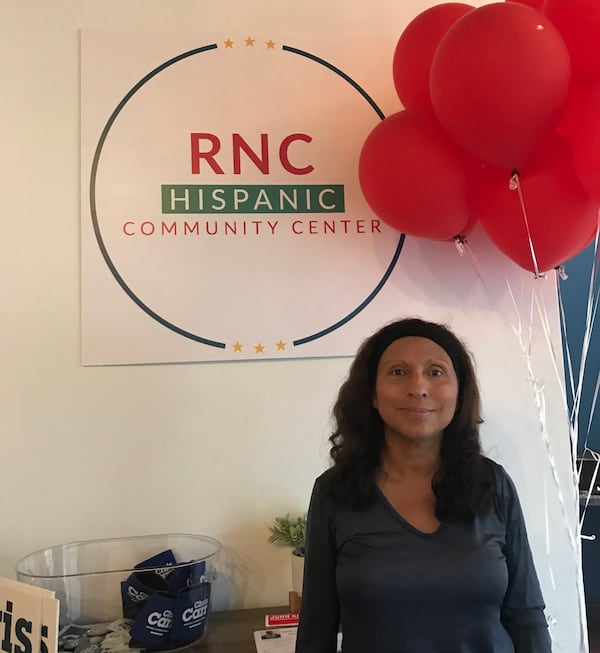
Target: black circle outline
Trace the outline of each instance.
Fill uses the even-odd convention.
[[[185,330],[164,319],[139,299],[126,283],[117,270],[109,255],[103,240],[98,222],[96,203],[96,181],[100,156],[108,134],[119,114],[135,93],[151,79],[170,66],[186,58],[218,48],[217,44],[213,43],[185,52],[170,59],[153,69],[131,88],[119,103],[109,118],[101,133],[94,155],[90,176],[90,208],[93,227],[98,245],[105,262],[116,280],[129,298],[147,314],[162,325],[180,335],[205,345],[225,349],[226,343],[208,339]],[[336,323],[314,334],[293,341],[294,346],[302,345],[329,334],[351,320],[369,304],[379,292],[389,277],[396,264],[404,244],[405,234],[400,234],[399,241],[391,261],[383,276],[375,288],[360,305]],[[339,75],[361,94],[373,108],[382,121],[385,117],[374,101],[358,84],[342,71],[319,57],[284,44],[282,50],[303,56],[322,65]]]

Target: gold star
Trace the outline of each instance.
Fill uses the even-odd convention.
[[[266,42],[267,49],[274,49],[275,45],[275,43],[273,40],[269,39],[270,40]]]
[[[224,44],[226,48],[232,48],[234,43],[229,37],[225,42],[224,40]]]
[[[254,47],[255,39],[252,39],[250,36],[246,39],[245,40],[246,46]]]
[[[238,342],[240,341],[236,341],[236,343],[232,345],[234,351],[237,352],[241,352],[242,350],[243,345]]]
[[[286,344],[284,341],[280,340],[277,344],[276,342],[277,349],[278,351],[283,350],[285,350]]]
[[[254,346],[255,349],[257,354],[259,353],[263,353],[265,348],[266,347],[259,342],[258,344]]]

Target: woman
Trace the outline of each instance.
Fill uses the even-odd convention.
[[[362,343],[334,407],[335,428],[330,438],[333,466],[316,480],[309,509],[303,592],[296,653],[335,653],[338,627],[341,623],[344,653],[551,653],[551,644],[543,611],[544,605],[515,488],[504,468],[482,456],[479,437],[480,399],[473,363],[463,344],[445,326],[416,319],[405,319],[388,325]]]

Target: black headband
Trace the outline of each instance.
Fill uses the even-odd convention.
[[[377,369],[379,361],[384,352],[391,343],[398,339],[409,336],[426,338],[438,344],[448,355],[451,361],[457,377],[460,378],[460,369],[461,347],[459,342],[453,334],[439,325],[418,319],[407,319],[389,325],[383,328],[379,335],[380,339],[371,357],[369,373],[372,380],[376,378]]]

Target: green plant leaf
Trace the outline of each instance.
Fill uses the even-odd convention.
[[[297,517],[291,517],[288,512],[285,516],[275,517],[273,523],[269,528],[270,534],[268,541],[279,546],[286,546],[292,548],[295,555],[304,555],[306,540],[306,528],[307,514]]]

